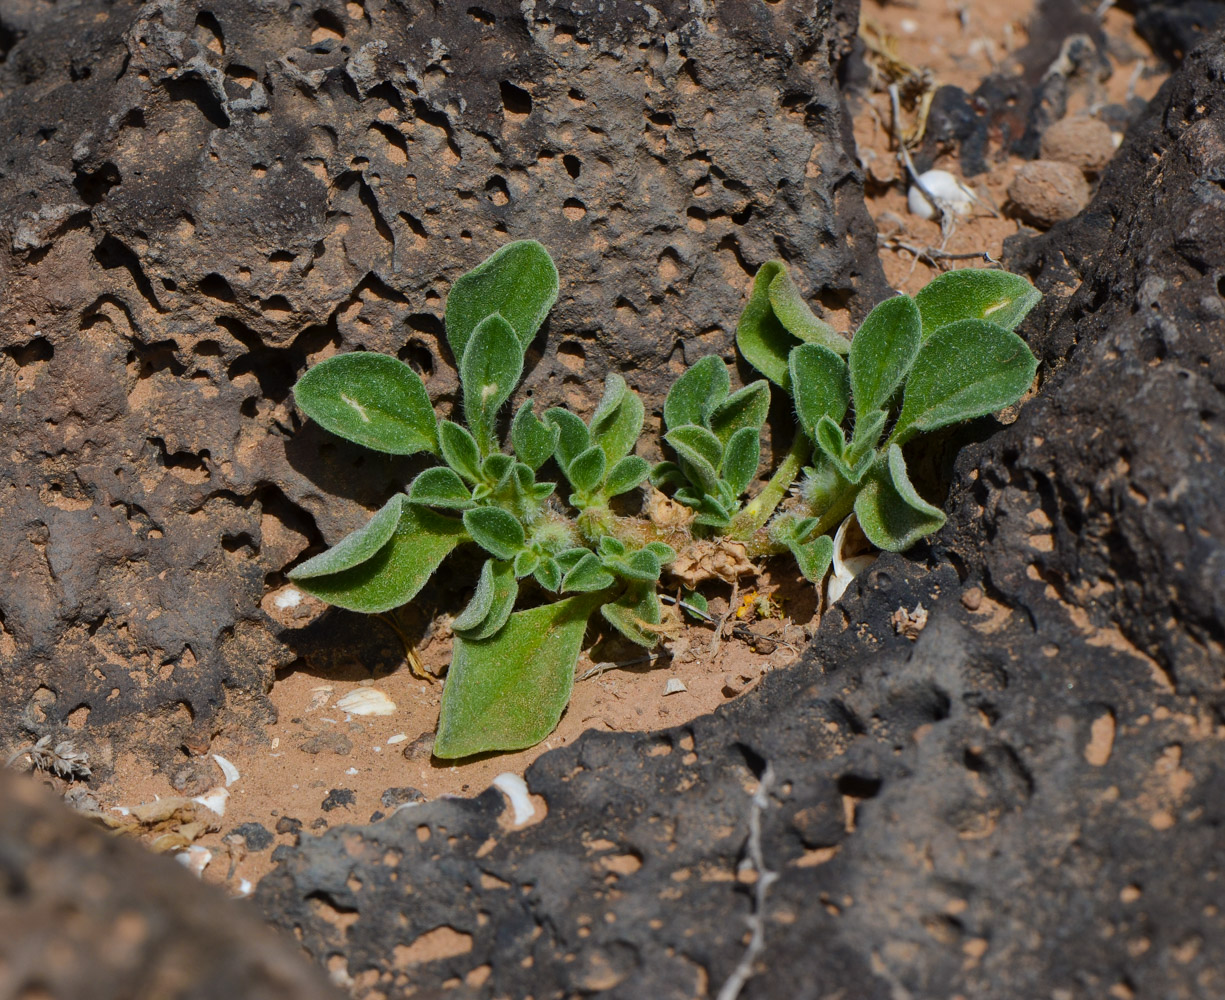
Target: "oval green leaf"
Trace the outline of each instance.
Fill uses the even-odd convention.
[[[435,467],[424,470],[416,477],[410,487],[409,498],[411,502],[428,506],[462,510],[470,508],[473,504],[470,492],[457,473],[448,467]]]
[[[948,272],[938,277],[917,293],[915,300],[922,316],[923,338],[927,338],[944,326],[961,320],[972,319],[984,320],[1013,331],[1040,300],[1042,295],[1024,278],[1004,271],[973,268],[964,268]]]
[[[849,357],[849,370],[853,401],[857,412],[861,413],[886,406],[912,365],[922,343],[922,324],[918,308],[909,296],[899,295],[881,302],[867,316],[852,340]]]
[[[737,347],[745,360],[773,382],[785,390],[790,390],[790,377],[788,367],[788,358],[792,350],[800,341],[786,329],[775,314],[770,298],[770,284],[781,274],[786,273],[783,261],[775,260],[764,263],[756,274],[749,300],[739,320],[736,333]]]
[[[463,359],[469,338],[485,318],[499,312],[514,329],[522,350],[526,350],[557,298],[559,288],[558,273],[550,255],[539,242],[528,240],[514,242],[503,246],[475,268],[457,279],[448,295],[445,312],[446,334],[456,361]]]
[[[817,318],[802,296],[786,268],[782,266],[780,270],[770,282],[768,290],[769,301],[776,318],[789,333],[803,342],[821,345],[840,355],[847,355],[851,343],[828,324]]]
[[[420,377],[407,365],[391,356],[372,352],[354,352],[329,358],[310,368],[293,388],[295,402],[304,413],[326,429],[350,441],[381,452],[403,455],[424,451],[438,454],[437,420]]]
[[[915,490],[908,477],[901,449],[895,444],[890,446],[886,463],[879,464],[873,469],[855,501],[854,510],[861,528],[871,543],[882,550],[898,552],[904,551],[920,539],[942,527],[947,517],[941,510],[928,503]]]
[[[498,507],[481,507],[464,512],[463,517],[465,526],[472,540],[496,558],[502,560],[511,560],[524,548],[526,537],[522,524],[511,513]]]
[[[484,456],[496,450],[495,423],[498,411],[510,397],[522,374],[524,354],[511,324],[499,314],[494,314],[481,321],[469,338],[460,366],[464,411],[468,426]]]
[[[398,526],[406,496],[399,492],[386,502],[363,527],[352,532],[334,546],[293,568],[287,575],[290,580],[299,581],[344,571],[360,564],[373,557],[390,539]]]
[[[671,388],[664,403],[664,423],[669,430],[689,424],[705,425],[709,416],[727,397],[730,387],[730,377],[723,361],[716,356],[710,355],[700,359],[678,378]]]
[[[850,386],[847,365],[836,353],[819,344],[802,344],[793,350],[789,359],[792,393],[797,415],[802,426],[811,438],[822,417],[829,417],[836,425],[841,422],[849,406]]]

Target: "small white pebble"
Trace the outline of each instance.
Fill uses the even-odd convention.
[[[664,694],[666,696],[674,694],[686,692],[687,688],[683,681],[678,678],[673,677],[668,679],[665,687]]]
[[[929,170],[919,176],[919,180],[931,195],[949,211],[958,216],[965,217],[969,215],[977,198],[971,190],[963,184],[951,173],[941,170]],[[917,185],[911,185],[908,195],[908,208],[911,213],[923,219],[935,219],[939,213],[930,203]]]
[[[355,767],[351,767],[345,771],[345,774],[350,775],[355,775],[359,773],[359,770]]]
[[[406,734],[402,733],[399,733],[388,738],[385,742],[389,745],[394,745],[407,740],[408,738]]]
[[[397,708],[395,704],[384,692],[372,687],[359,687],[336,701],[334,707],[351,715],[366,716],[380,716],[393,714]]]
[[[382,747],[380,746],[376,746],[374,747],[373,748],[373,752],[377,753],[381,753]]]
[[[910,18],[903,18],[899,24],[900,30],[905,34],[915,34],[918,30],[919,26],[917,22]]]
[[[277,594],[273,602],[275,607],[280,610],[285,610],[297,607],[302,602],[302,593],[295,588],[290,587]]]
[[[279,747],[280,741],[279,737],[273,737],[271,744],[271,749],[275,750]]]
[[[520,775],[509,772],[505,772],[494,778],[491,784],[505,794],[513,808],[513,825],[519,826],[530,820],[535,814],[536,810],[531,801],[529,790],[524,778]]]
[[[253,889],[253,885],[249,879],[242,878],[239,883],[233,894],[236,898],[244,898],[252,894]]]

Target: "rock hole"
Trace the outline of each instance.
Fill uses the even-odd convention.
[[[177,290],[177,282],[170,278],[164,277],[160,279],[160,280],[165,290],[173,292]]]
[[[747,224],[752,216],[753,207],[750,203],[742,211],[731,214],[732,221],[737,225],[742,226]]]
[[[405,344],[398,353],[398,358],[414,369],[424,382],[428,382],[435,369],[435,362],[433,354],[423,342],[414,339]]]
[[[500,207],[508,204],[510,199],[508,186],[504,178],[500,176],[494,176],[489,179],[485,186],[485,190],[490,199],[493,204]]]
[[[105,197],[111,188],[121,183],[121,175],[116,165],[111,162],[106,162],[96,170],[91,172],[79,170],[75,171],[74,186],[85,203],[91,206],[99,204]]]
[[[598,860],[598,864],[611,874],[618,876],[632,875],[641,869],[643,865],[643,855],[635,849],[623,854],[601,856]]]
[[[409,315],[406,320],[408,327],[414,331],[428,336],[440,341],[445,337],[445,327],[442,320],[432,313],[415,313]]]
[[[669,128],[675,124],[675,116],[667,112],[655,112],[648,115],[649,121],[658,126]]]
[[[250,90],[258,80],[258,76],[252,68],[236,63],[231,63],[226,70],[226,75],[244,90]]]
[[[286,297],[282,295],[273,295],[260,302],[260,309],[265,312],[282,313],[292,313],[293,309],[290,303]]]
[[[525,119],[532,111],[532,98],[527,91],[503,79],[500,84],[500,88],[503,105],[507,117],[514,119]]]
[[[184,102],[193,104],[214,128],[223,129],[229,127],[230,119],[219,99],[205,80],[199,76],[191,75],[166,80],[164,86],[172,102]]]
[[[580,176],[582,168],[582,163],[578,156],[571,154],[565,154],[562,159],[564,167],[570,177],[576,179]],[[1225,277],[1221,280],[1225,281]]]
[[[582,91],[577,88],[572,88],[568,91],[568,95],[571,100],[576,103],[584,103],[586,99]]]
[[[492,26],[496,24],[496,16],[488,10],[478,6],[470,6],[467,11],[470,16],[480,23],[487,26]]]
[[[223,33],[219,23],[214,15],[208,11],[203,11],[195,18],[195,27],[192,38],[201,48],[223,56],[225,51]]]
[[[310,40],[312,45],[318,45],[322,43],[341,41],[345,36],[345,28],[341,21],[330,12],[324,9],[315,10],[313,17],[316,26],[312,31]]]
[[[454,958],[470,952],[473,946],[473,935],[458,930],[448,925],[441,925],[419,936],[410,945],[396,945],[392,952],[392,963],[395,968],[402,970],[417,964],[449,958]]]
[[[560,364],[572,372],[581,372],[585,366],[585,350],[581,343],[574,341],[565,341],[557,348],[557,357]]]
[[[881,779],[850,773],[837,778],[837,788],[842,795],[861,800],[872,799],[879,793],[883,783]]]
[[[756,750],[741,742],[737,742],[734,747],[739,751],[748,767],[755,777],[760,780],[765,770],[767,762]]]
[[[584,203],[580,200],[576,198],[569,198],[564,201],[562,211],[564,216],[570,221],[575,222],[580,220],[585,217],[587,211]]]
[[[228,303],[234,302],[236,298],[234,291],[228,281],[218,273],[213,272],[208,274],[200,280],[197,287],[200,293],[214,299]]]
[[[388,160],[394,164],[402,166],[408,163],[408,150],[407,141],[403,134],[397,128],[390,124],[377,121],[369,125],[369,131],[375,133],[383,138],[387,144],[385,152]]]
[[[658,272],[660,280],[666,285],[672,284],[681,273],[681,259],[679,253],[673,247],[667,247],[658,258]]]
[[[50,361],[54,354],[54,348],[50,341],[44,336],[39,336],[23,345],[4,348],[4,353],[11,357],[19,368]]]
[[[68,727],[75,730],[81,730],[86,726],[91,710],[90,706],[83,702],[70,712],[65,720]]]

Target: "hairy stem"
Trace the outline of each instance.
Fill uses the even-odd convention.
[[[730,538],[748,542],[765,525],[798,477],[803,466],[810,456],[811,449],[807,436],[801,432],[797,432],[786,457],[762,491],[748,503],[732,521],[727,534]]]

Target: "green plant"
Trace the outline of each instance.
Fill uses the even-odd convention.
[[[310,369],[293,389],[298,407],[325,428],[358,444],[392,454],[428,453],[437,459],[358,530],[288,573],[300,588],[338,607],[369,613],[385,612],[411,601],[454,548],[472,542],[486,554],[471,600],[452,623],[455,637],[434,750],[443,759],[531,746],[552,732],[568,702],[585,633],[594,614],[630,641],[650,649],[666,630],[658,591],[664,568],[722,548],[756,556],[791,551],[807,579],[820,581],[834,552],[829,534],[853,509],[870,540],[882,548],[902,549],[944,520],[911,486],[900,449],[917,433],[991,412],[1015,401],[1031,383],[1036,362],[1012,329],[1038,298],[1026,281],[1000,272],[958,271],[938,279],[914,300],[901,296],[877,306],[850,343],[814,316],[779,261],[762,266],[736,336],[742,355],[792,397],[800,427],[790,452],[764,488],[745,501],[757,475],[771,389],[764,379],[732,393],[728,369],[718,357],[702,358],[677,380],[664,403],[665,442],[676,457],[652,467],[634,452],[643,428],[644,405],[619,374],[608,375],[601,400],[589,422],[559,407],[537,416],[529,400],[510,419],[507,449],[499,432],[499,416],[522,376],[525,352],[558,296],[558,271],[539,242],[510,243],[454,283],[446,304],[446,335],[461,373],[462,421],[437,418],[420,377],[395,358],[362,352],[333,356]],[[691,513],[680,519],[657,517],[650,504],[633,509],[648,478]],[[563,502],[554,482],[537,479],[550,460],[570,486]],[[852,405],[857,413],[849,439],[841,428]],[[630,494],[629,513],[614,511],[613,499]],[[800,497],[787,498],[801,478]]]

